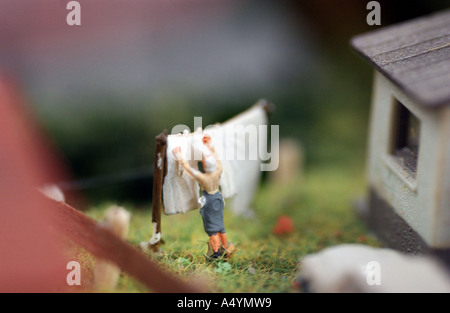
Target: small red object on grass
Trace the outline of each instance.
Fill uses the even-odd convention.
[[[294,225],[292,220],[289,216],[283,215],[279,217],[275,226],[273,230],[273,233],[277,235],[281,235],[290,233],[294,231]]]
[[[357,236],[359,237],[357,238],[359,243],[366,243],[367,241],[367,237],[363,235],[359,235],[361,236]]]

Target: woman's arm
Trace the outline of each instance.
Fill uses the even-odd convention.
[[[181,162],[181,164],[183,168],[188,174],[190,177],[200,182],[201,181],[203,177],[203,173],[202,173],[196,169],[192,168],[186,160],[182,159]]]
[[[180,163],[183,168],[188,174],[191,178],[200,182],[203,178],[203,174],[199,171],[191,167],[187,161],[183,158],[180,147],[177,147],[172,150],[175,160]]]
[[[216,171],[220,171],[221,174],[223,167],[222,169],[222,165],[219,157],[218,154],[213,146],[211,144],[211,150],[214,154],[214,156],[216,160],[217,164],[217,168]]]
[[[207,133],[203,138],[203,142],[212,153],[213,153],[217,163],[217,167],[216,171],[218,171],[222,172],[222,165],[218,154],[215,148],[212,144],[211,138]]]

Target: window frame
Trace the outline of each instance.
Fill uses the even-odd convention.
[[[411,110],[394,95],[391,95],[391,102],[390,119],[389,127],[390,127],[387,151],[383,159],[388,168],[398,176],[412,191],[417,192],[417,183],[416,179],[417,177],[420,152],[420,141],[422,130],[422,121],[418,115]],[[416,165],[415,170],[405,163],[404,159],[397,153],[400,146],[408,147],[403,145],[407,140],[407,124],[404,120],[400,121],[401,115],[405,116],[405,112],[415,118],[419,125],[419,130],[417,135],[418,141],[417,151],[415,156],[416,158]],[[398,129],[402,127],[402,131]]]

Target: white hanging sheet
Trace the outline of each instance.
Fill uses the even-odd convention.
[[[233,198],[232,202],[227,202],[226,207],[230,209],[236,214],[247,214],[250,210],[250,206],[260,178],[260,170],[261,161],[259,151],[267,151],[266,138],[260,138],[260,125],[267,125],[267,115],[262,105],[256,104],[246,111],[222,124],[217,124],[204,130],[198,130],[192,133],[169,135],[167,141],[167,174],[164,179],[163,192],[164,213],[168,215],[183,213],[200,208],[198,201],[200,192],[199,184],[182,170],[174,158],[172,151],[175,147],[180,147],[184,157],[194,169],[198,169],[198,163],[201,159],[202,137],[206,132],[211,136],[213,144],[218,153],[222,163],[223,171],[220,183],[222,195],[225,199]],[[257,151],[249,152],[249,146],[255,145],[257,139]]]

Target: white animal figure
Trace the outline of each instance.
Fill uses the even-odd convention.
[[[345,244],[328,248],[318,253],[309,255],[303,258],[300,263],[300,275],[298,282],[304,291],[309,292],[389,292],[409,292],[413,293],[424,292],[450,292],[450,274],[436,261],[430,257],[406,255],[391,249],[374,248],[368,246],[353,244]]]

